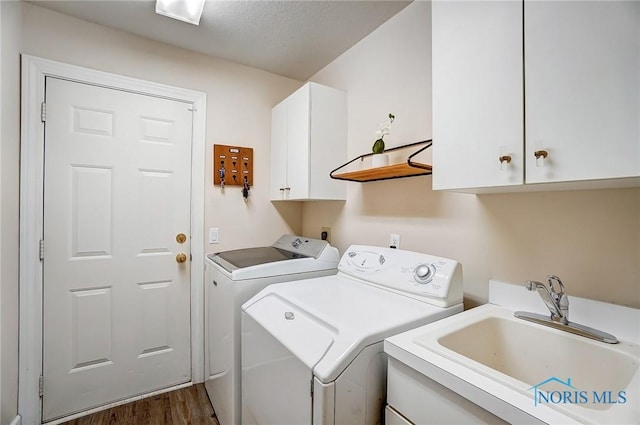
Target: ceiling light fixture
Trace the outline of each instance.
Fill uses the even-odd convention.
[[[205,0],[156,0],[156,13],[162,15],[196,25],[198,25],[204,8]]]

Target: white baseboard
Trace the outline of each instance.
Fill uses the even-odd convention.
[[[20,425],[22,424],[21,417],[20,415],[17,415],[12,421],[10,424],[11,425]]]

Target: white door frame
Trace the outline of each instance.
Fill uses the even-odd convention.
[[[40,241],[43,236],[44,126],[41,117],[41,107],[45,94],[45,80],[47,76],[180,101],[193,105],[194,111],[192,150],[191,183],[191,358],[192,382],[202,382],[204,378],[204,215],[206,93],[199,92],[108,73],[22,54],[21,133],[20,210],[20,279],[19,372],[19,411],[24,425],[41,424],[41,406],[39,394],[39,378],[42,372],[42,341],[43,271],[40,256]]]

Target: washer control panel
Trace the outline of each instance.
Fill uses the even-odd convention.
[[[288,252],[293,252],[308,257],[313,257],[317,259],[328,244],[326,241],[308,238],[292,235],[283,235],[271,246]]]
[[[338,267],[340,272],[377,286],[440,306],[447,306],[462,302],[462,267],[457,261],[422,253],[379,247],[356,245],[352,245],[344,253]]]

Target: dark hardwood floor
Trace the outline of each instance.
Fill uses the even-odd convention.
[[[60,425],[219,425],[203,384],[199,384],[147,398],[66,422]]]

